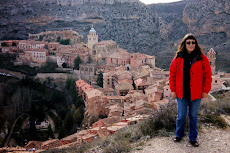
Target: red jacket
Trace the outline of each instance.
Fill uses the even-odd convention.
[[[212,76],[210,64],[208,58],[203,54],[202,54],[200,59],[196,60],[191,66],[190,73],[190,89],[191,101],[192,101],[196,99],[200,99],[202,98],[202,94],[203,92],[208,93],[211,89]],[[181,99],[183,98],[183,67],[184,59],[181,57],[177,57],[176,59],[175,57],[171,63],[170,68],[169,81],[171,92],[176,92],[176,96]]]

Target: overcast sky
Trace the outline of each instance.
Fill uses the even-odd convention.
[[[146,4],[159,3],[168,3],[173,2],[180,1],[182,0],[139,0],[142,2]]]

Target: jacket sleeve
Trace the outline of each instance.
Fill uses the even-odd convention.
[[[203,90],[205,93],[209,93],[210,89],[211,91],[212,76],[211,67],[208,59],[205,55],[203,58],[203,79],[204,81],[203,86]]]
[[[169,70],[170,71],[169,76],[169,83],[171,92],[176,92],[176,73],[177,69],[176,62],[176,58],[174,58],[171,63]]]

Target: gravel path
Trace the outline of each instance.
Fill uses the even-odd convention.
[[[173,140],[172,140],[174,136],[166,137],[156,137],[147,141],[143,147],[139,147],[133,150],[132,153],[230,153],[230,127],[227,128],[223,130],[224,129],[219,129],[215,127],[209,126],[211,127],[205,127],[201,128],[197,139],[200,145],[201,146],[194,148],[196,147],[191,146],[188,141],[188,133],[186,133],[186,135],[182,140],[181,142],[177,143],[173,142]]]

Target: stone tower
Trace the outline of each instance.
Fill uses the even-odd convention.
[[[91,54],[93,49],[93,44],[94,46],[97,42],[98,44],[98,34],[97,36],[96,31],[92,25],[91,31],[90,29],[88,36],[87,34],[88,40],[88,49],[89,47]]]
[[[212,73],[212,75],[215,75],[215,71],[216,65],[215,67],[216,54],[213,48],[211,48],[207,54],[207,56],[210,62]]]

